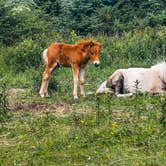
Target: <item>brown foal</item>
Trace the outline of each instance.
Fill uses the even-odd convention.
[[[39,93],[41,97],[48,96],[48,86],[50,74],[57,65],[61,65],[65,67],[71,67],[73,72],[73,78],[74,86],[73,95],[75,99],[78,98],[77,91],[78,82],[78,78],[80,79],[80,83],[81,93],[82,96],[85,96],[84,87],[84,75],[86,66],[89,60],[91,60],[96,67],[100,65],[100,60],[99,56],[101,48],[101,43],[97,42],[94,40],[82,40],[84,41],[80,41],[75,44],[56,43],[52,43],[48,48],[44,50],[43,54],[44,64],[44,70],[42,80],[41,88]]]

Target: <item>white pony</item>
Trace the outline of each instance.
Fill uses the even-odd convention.
[[[108,79],[109,80],[104,81],[97,90],[96,92],[97,94],[104,93],[109,93],[114,94],[119,97],[124,97],[131,96],[137,91],[139,91],[143,93],[146,92],[148,92],[152,94],[161,93],[165,93],[166,95],[166,58],[164,62],[151,67],[152,68],[136,68],[120,69],[116,70]]]

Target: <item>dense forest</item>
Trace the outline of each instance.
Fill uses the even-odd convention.
[[[22,0],[0,0],[0,20],[1,24],[0,31],[0,40],[1,44],[8,46],[13,45],[27,38],[31,38],[34,40],[38,40],[41,35],[50,36],[50,33],[61,33],[66,37],[72,30],[78,35],[83,35],[94,34],[92,35],[100,34],[104,34],[111,35],[120,34],[125,31],[128,31],[136,29],[143,29],[146,27],[153,27],[166,25],[166,1],[162,0],[90,0],[92,1],[84,0],[73,0],[69,1],[63,0],[28,0],[30,1]]]

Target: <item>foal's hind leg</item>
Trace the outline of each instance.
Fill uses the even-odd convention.
[[[49,71],[48,74],[48,79],[45,87],[44,92],[46,95],[46,97],[49,97],[48,90],[48,88],[50,76],[53,70],[57,67],[58,63],[57,62],[55,63],[51,66]]]
[[[40,94],[41,97],[44,97],[46,93],[47,96],[48,94],[47,88],[48,86],[48,82],[51,71],[48,67],[46,67],[43,73],[42,80],[42,82],[39,94]]]
[[[49,94],[48,96],[48,87],[50,75],[52,71],[55,67],[57,64],[58,63],[55,63],[49,66],[47,65],[44,70],[42,79],[42,83],[41,88],[39,93],[41,97],[44,97],[45,94],[48,98]]]

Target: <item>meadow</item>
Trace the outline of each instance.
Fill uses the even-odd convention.
[[[0,165],[101,165],[125,165],[130,166],[151,165],[162,166],[166,165],[166,96],[160,95],[151,96],[148,94],[136,94],[130,98],[119,98],[106,94],[97,96],[95,92],[98,87],[115,69],[129,67],[148,67],[162,61],[166,54],[166,29],[164,26],[155,28],[147,28],[130,32],[125,32],[121,35],[108,36],[104,35],[92,36],[90,35],[85,38],[93,38],[102,43],[103,47],[101,54],[101,66],[95,69],[91,63],[88,64],[85,76],[86,82],[85,84],[86,98],[79,96],[79,100],[74,100],[72,94],[73,84],[71,68],[60,68],[55,70],[52,74],[50,82],[49,89],[51,96],[50,98],[40,98],[38,93],[41,81],[42,67],[41,53],[44,47],[54,41],[64,41],[72,43],[82,38],[72,31],[67,39],[59,34],[53,34],[46,41],[42,35],[39,41],[27,39],[17,45],[3,48],[0,57],[0,77],[0,114]]]

